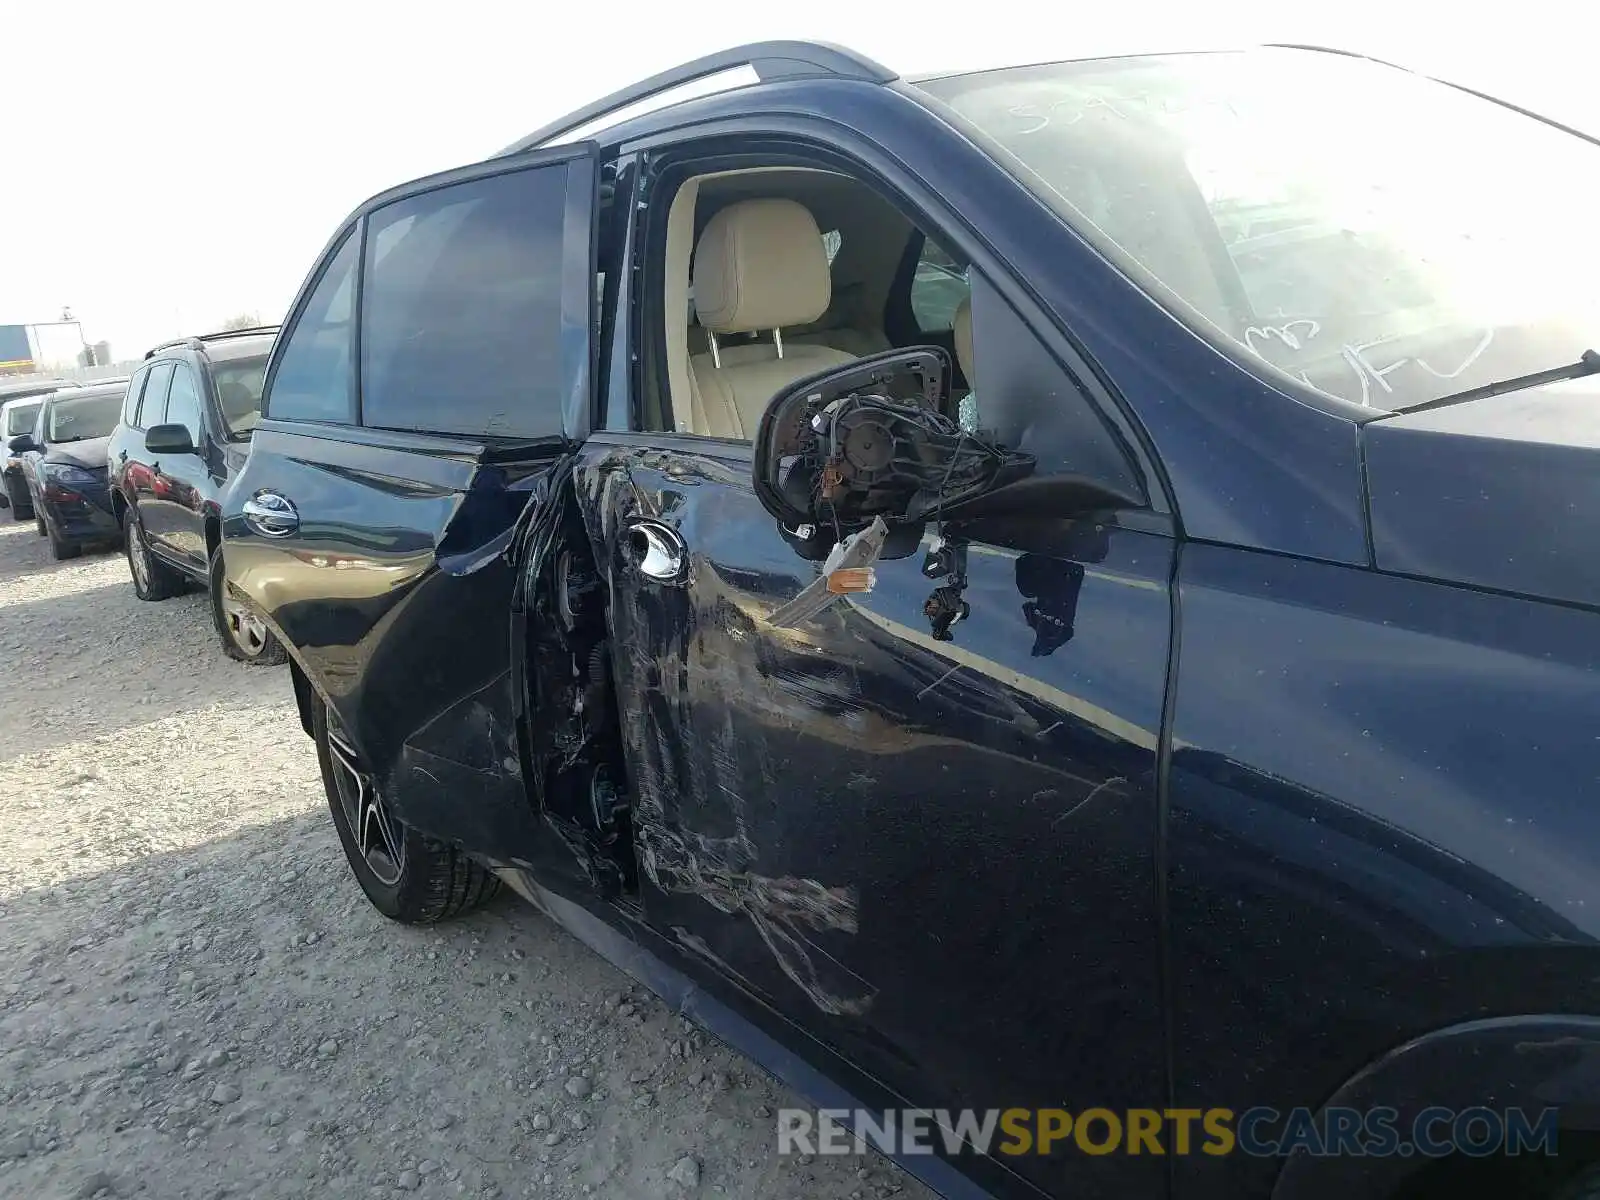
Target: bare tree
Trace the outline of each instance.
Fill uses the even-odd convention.
[[[257,327],[263,324],[259,312],[237,314],[224,321],[219,328],[223,331],[229,331]]]

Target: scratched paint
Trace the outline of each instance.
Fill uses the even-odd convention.
[[[765,871],[749,832],[741,777],[748,767],[755,781],[775,782],[775,771],[765,758],[761,735],[740,737],[729,722],[710,733],[703,746],[704,756],[694,753],[696,696],[706,688],[741,687],[770,699],[770,715],[777,724],[797,725],[814,713],[815,694],[797,695],[772,686],[749,655],[704,656],[709,672],[688,670],[692,624],[673,606],[687,601],[681,589],[668,595],[631,588],[617,598],[627,605],[626,623],[632,634],[622,644],[623,669],[639,702],[623,714],[622,731],[637,790],[632,813],[635,844],[643,876],[664,893],[695,896],[720,913],[747,921],[782,973],[823,1013],[858,1016],[869,1008],[876,990],[827,953],[814,938],[823,932],[854,935],[858,930],[858,894],[855,886]],[[719,616],[724,627],[749,619],[730,605]],[[738,977],[698,939],[689,947]],[[697,798],[694,827],[684,819],[688,797]],[[834,686],[848,695],[848,681],[834,680]]]
[[[690,767],[681,762],[681,748],[670,727],[631,712],[625,720],[625,739],[638,753],[634,760],[638,788],[633,817],[639,862],[645,878],[664,892],[696,896],[721,913],[747,918],[783,973],[824,1013],[857,1016],[869,1007],[875,990],[816,945],[807,934],[826,931],[854,934],[858,929],[858,901],[855,887],[831,885],[812,879],[768,875],[757,869],[758,852],[746,829],[741,796],[718,789],[729,801],[733,828],[725,837],[686,827],[668,817],[663,795],[681,795],[670,782],[688,773],[691,787],[699,785]]]

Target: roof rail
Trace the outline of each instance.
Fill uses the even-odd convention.
[[[827,42],[784,40],[748,44],[720,51],[653,75],[573,112],[532,133],[499,153],[503,156],[536,148],[564,134],[630,105],[644,101],[664,91],[744,66],[753,69],[760,82],[807,77],[830,77],[883,84],[899,78],[894,71],[850,49]]]
[[[198,350],[202,345],[199,339],[191,336],[172,340],[159,344],[146,352],[144,358],[148,360],[160,352],[170,348],[183,347]]]
[[[270,324],[217,331],[198,335],[199,340],[204,341],[241,336],[252,336],[267,333],[277,333],[281,328],[281,324]]]
[[[200,335],[193,335],[176,339],[161,343],[147,351],[144,357],[147,360],[163,350],[180,347],[196,350],[203,350],[205,342],[233,337],[252,336],[278,332],[282,326],[278,324],[272,324],[228,330],[217,331]]]

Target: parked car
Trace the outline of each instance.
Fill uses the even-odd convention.
[[[62,560],[78,556],[86,543],[120,542],[120,531],[112,506],[108,485],[107,443],[122,406],[128,380],[123,378],[50,393],[41,403],[32,432],[12,437],[9,450],[19,455],[38,534],[49,538],[53,558]]]
[[[241,463],[258,418],[263,373],[276,325],[179,339],[151,349],[131,380],[122,413],[109,442],[113,505],[121,528],[135,592],[143,600],[162,600],[183,591],[191,582],[208,589],[214,622],[226,653],[241,661],[264,666],[284,662],[284,653],[256,613],[241,606],[223,580],[218,500]]]
[[[32,431],[43,396],[60,389],[78,386],[74,381],[50,379],[0,385],[0,508],[10,508],[14,520],[32,519],[33,515],[22,471],[22,459],[9,451],[9,443],[12,438]]]
[[[1595,142],[1487,98],[1359,57],[1301,48],[1089,60],[909,80],[840,47],[784,42],[740,48],[664,73],[551,124],[486,161],[394,187],[352,212],[312,268],[269,358],[261,423],[222,510],[227,576],[288,651],[301,726],[314,739],[332,817],[359,886],[387,917],[425,923],[471,910],[502,884],[828,1108],[1097,1113],[1044,1153],[972,1153],[973,1130],[897,1161],[947,1196],[1277,1198],[1597,1195],[1600,1122],[1600,739],[1600,381]],[[1340,222],[1361,240],[1359,271],[1294,292],[1296,245],[1331,261],[1322,238],[1250,249],[1276,304],[1259,312],[1211,215],[1296,204],[1291,229]],[[1292,1115],[1390,1113],[1403,1138],[1289,1155]],[[1461,1122],[1514,1111],[1560,1123],[1557,1155],[1472,1143]],[[948,327],[924,327],[918,280],[947,284],[965,275]],[[1235,1142],[1179,1139],[1184,1112],[1242,1124]],[[1139,1112],[1156,1115],[1157,1142],[1111,1141]],[[1372,291],[1385,252],[1406,289]],[[1442,1109],[1455,1140],[1421,1140]]]

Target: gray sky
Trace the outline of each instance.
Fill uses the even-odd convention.
[[[69,304],[90,340],[108,339],[120,358],[138,354],[160,339],[209,329],[240,311],[278,320],[337,221],[367,195],[409,178],[483,157],[551,118],[648,73],[725,46],[779,36],[841,41],[906,73],[1141,50],[1170,50],[1275,41],[1308,41],[1360,50],[1472,84],[1600,134],[1600,93],[1584,79],[1600,24],[1600,4],[1530,0],[1491,8],[1425,0],[1337,0],[1333,2],[1138,0],[1116,5],[1009,2],[907,5],[821,0],[801,5],[526,4],[503,0],[456,0],[423,6],[410,0],[279,0],[257,5],[225,0],[10,0],[0,21],[0,101],[6,149],[0,180],[0,324],[52,320]],[[76,334],[45,332],[44,357],[70,358]],[[578,23],[589,12],[605,18],[594,28]]]

